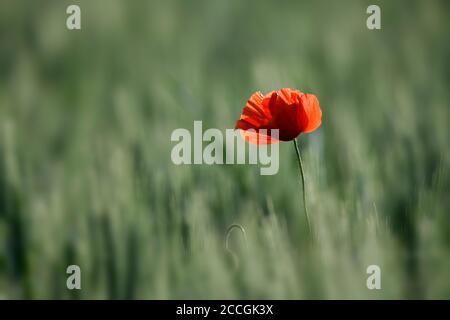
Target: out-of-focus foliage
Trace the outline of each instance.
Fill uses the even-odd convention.
[[[450,83],[450,7],[447,1],[375,1],[382,9],[382,30],[370,31],[366,27],[368,1],[244,1],[240,0],[148,1],[103,0],[75,1],[0,1],[0,298],[297,298],[450,298],[450,121],[449,91]],[[317,241],[308,245],[293,143],[280,145],[280,170],[276,176],[260,176],[257,165],[176,166],[172,164],[170,133],[178,127],[192,129],[194,120],[203,120],[203,128],[233,128],[248,97],[256,90],[266,91],[283,87],[297,88],[318,95],[323,112],[323,124],[317,132],[299,138],[306,169],[308,205]],[[233,233],[231,246],[240,259],[237,271],[224,247],[225,230],[232,223],[241,223],[247,231],[247,247],[238,232]],[[66,266],[77,263],[82,269],[82,291],[69,291],[66,287]],[[66,7],[76,2],[82,10],[82,30],[66,30]],[[366,289],[366,268],[373,263],[382,269],[382,291]]]

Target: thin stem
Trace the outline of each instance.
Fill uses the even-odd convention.
[[[232,251],[229,247],[229,240],[232,232],[235,228],[241,231],[243,235],[246,247],[247,245],[247,241],[246,232],[244,228],[244,227],[239,224],[231,224],[233,225],[229,226],[226,232],[225,245],[225,249],[228,251],[232,258],[234,264],[234,268],[237,269],[239,268],[239,259],[236,253]]]
[[[242,232],[246,246],[247,244],[247,239],[246,232],[243,226],[239,224],[233,224],[229,226],[226,232],[225,246],[226,250],[230,250],[229,247],[229,239],[234,228],[238,229]]]
[[[305,178],[303,167],[303,165],[299,149],[297,139],[294,139],[294,144],[298,161],[299,168],[300,172],[302,185],[303,193],[303,200],[304,210],[308,226],[309,233],[311,234],[311,228],[310,221],[307,209],[306,200]]]

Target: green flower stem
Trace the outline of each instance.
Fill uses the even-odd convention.
[[[229,226],[226,232],[225,244],[225,248],[231,256],[233,261],[235,270],[239,269],[239,259],[236,253],[229,248],[229,240],[232,232],[235,228],[241,231],[244,238],[245,244],[246,247],[247,245],[247,239],[246,232],[243,226],[239,224],[231,224],[233,225]]]
[[[294,144],[298,161],[299,168],[300,172],[302,185],[303,193],[303,200],[304,210],[308,226],[308,228],[310,235],[312,235],[310,221],[307,209],[306,198],[305,179],[304,171],[303,169],[303,165],[299,149],[297,139],[294,139]]]

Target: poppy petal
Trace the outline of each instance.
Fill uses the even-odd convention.
[[[258,119],[258,122],[264,123],[270,115],[269,111],[265,108],[264,109],[263,101],[265,98],[262,94],[262,93],[258,91],[251,96],[244,108],[242,116],[243,115],[244,115],[251,118],[255,118]]]
[[[319,102],[316,96],[312,94],[304,94],[300,97],[300,101],[306,116],[306,121],[301,120],[303,127],[302,132],[307,133],[311,132],[318,128],[321,124],[322,113],[320,107]]]
[[[302,132],[307,133],[312,131],[320,126],[322,113],[316,96],[311,94],[305,94],[298,90],[292,90],[289,88],[284,88],[278,91],[272,91],[265,95],[258,91],[253,94],[247,102],[239,119],[236,123],[236,129],[240,129],[241,135],[247,142],[261,144],[267,144],[293,140]],[[279,134],[276,139],[272,137],[264,131],[277,129]]]
[[[269,131],[268,129],[266,134],[252,128],[248,129],[243,129],[239,128],[240,133],[242,138],[247,142],[253,144],[271,144],[278,143],[281,141],[270,135],[270,129]]]

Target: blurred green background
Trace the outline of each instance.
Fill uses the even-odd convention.
[[[177,298],[338,299],[450,298],[450,41],[450,3],[446,1],[247,1],[237,0],[149,1],[101,0],[79,1],[0,1],[0,298],[165,299]],[[194,120],[203,120],[203,128],[233,128],[250,94],[259,89],[264,92],[286,86],[318,95],[324,115],[321,129],[299,139],[306,169],[308,205],[316,239],[312,244],[308,241],[293,143],[280,144],[280,171],[274,176],[260,176],[258,165],[175,166],[171,161],[171,132],[178,127],[192,129]],[[238,231],[232,233],[230,247],[239,259],[237,269],[224,246],[225,229],[234,222],[245,226],[247,243]],[[372,32],[366,28],[366,7],[371,4],[380,4],[382,29]],[[81,31],[66,30],[66,7],[72,3],[81,6]],[[66,267],[72,264],[81,266],[81,291],[66,289]],[[381,290],[366,289],[366,268],[373,263],[381,267]]]

